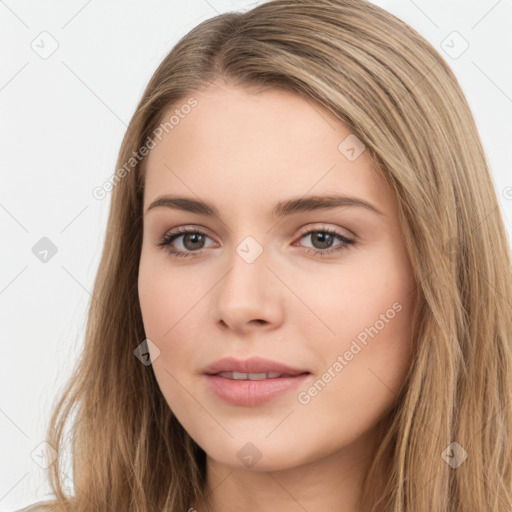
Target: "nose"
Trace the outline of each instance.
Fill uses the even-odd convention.
[[[239,334],[252,331],[270,330],[279,326],[283,322],[285,286],[276,276],[277,273],[269,259],[265,250],[252,261],[242,251],[238,252],[234,250],[227,264],[229,268],[216,287],[212,297],[214,302],[213,311],[217,324],[224,330],[231,329]]]

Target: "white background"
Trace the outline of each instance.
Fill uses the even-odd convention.
[[[1,348],[0,403],[0,511],[12,511],[49,496],[44,472],[30,456],[43,440],[51,408],[67,378],[83,342],[86,313],[104,239],[110,196],[100,201],[91,196],[93,188],[104,183],[114,173],[117,154],[125,130],[150,76],[178,39],[204,19],[232,10],[246,10],[262,1],[194,0],[109,1],[88,0],[32,2],[0,0],[0,125],[1,129],[0,248],[0,336]],[[509,236],[512,237],[512,196],[505,191],[512,186],[509,151],[512,141],[512,58],[512,0],[481,0],[477,2],[437,0],[377,0],[377,4],[409,23],[436,47],[454,70],[471,105],[488,157]],[[469,48],[456,60],[445,53],[440,44],[455,30],[469,43]],[[56,255],[45,264],[33,255],[32,248],[43,237],[48,237],[58,249]],[[59,43],[56,52],[43,60],[30,45],[51,48],[51,37],[40,33],[46,31]],[[455,50],[462,41],[454,39]]]

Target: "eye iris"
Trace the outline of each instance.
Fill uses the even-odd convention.
[[[316,240],[320,239],[320,244],[323,246],[319,247],[314,247],[320,249],[324,249],[329,248],[332,242],[332,240],[333,236],[331,234],[323,232],[319,232],[311,234],[313,245],[315,245]]]
[[[198,233],[189,233],[191,234],[187,234],[183,235],[183,245],[189,250],[196,250],[201,248],[201,243],[204,243],[204,235],[202,235]],[[192,247],[188,246],[187,243],[190,239],[193,239],[192,243]],[[194,242],[199,242],[199,247],[195,246],[194,247]]]

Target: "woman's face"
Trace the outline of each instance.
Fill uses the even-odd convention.
[[[289,92],[273,90],[262,93],[218,83],[193,96],[197,102],[192,109],[175,106],[164,116],[167,121],[177,108],[181,115],[148,155],[144,197],[144,227],[138,286],[144,325],[156,377],[164,397],[180,423],[213,461],[233,467],[268,471],[288,468],[349,453],[353,460],[370,449],[376,423],[391,406],[409,368],[412,347],[411,320],[415,284],[401,233],[394,194],[373,170],[369,153],[350,130],[317,104]],[[366,207],[342,197],[351,197],[370,205]],[[168,246],[158,245],[167,236]],[[230,362],[213,364],[227,357]]]

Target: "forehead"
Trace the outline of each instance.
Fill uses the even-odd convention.
[[[145,208],[158,195],[171,192],[197,196],[213,201],[227,198],[241,204],[275,202],[286,196],[299,196],[309,193],[319,194],[337,192],[358,195],[385,208],[382,180],[375,171],[369,154],[366,150],[357,156],[364,146],[347,127],[319,104],[288,91],[277,89],[270,89],[263,92],[220,83],[189,95],[166,112],[161,118],[165,122],[174,113],[179,122],[163,133],[162,138],[150,152],[147,159],[144,201]],[[191,96],[198,102],[194,108],[179,110]]]

